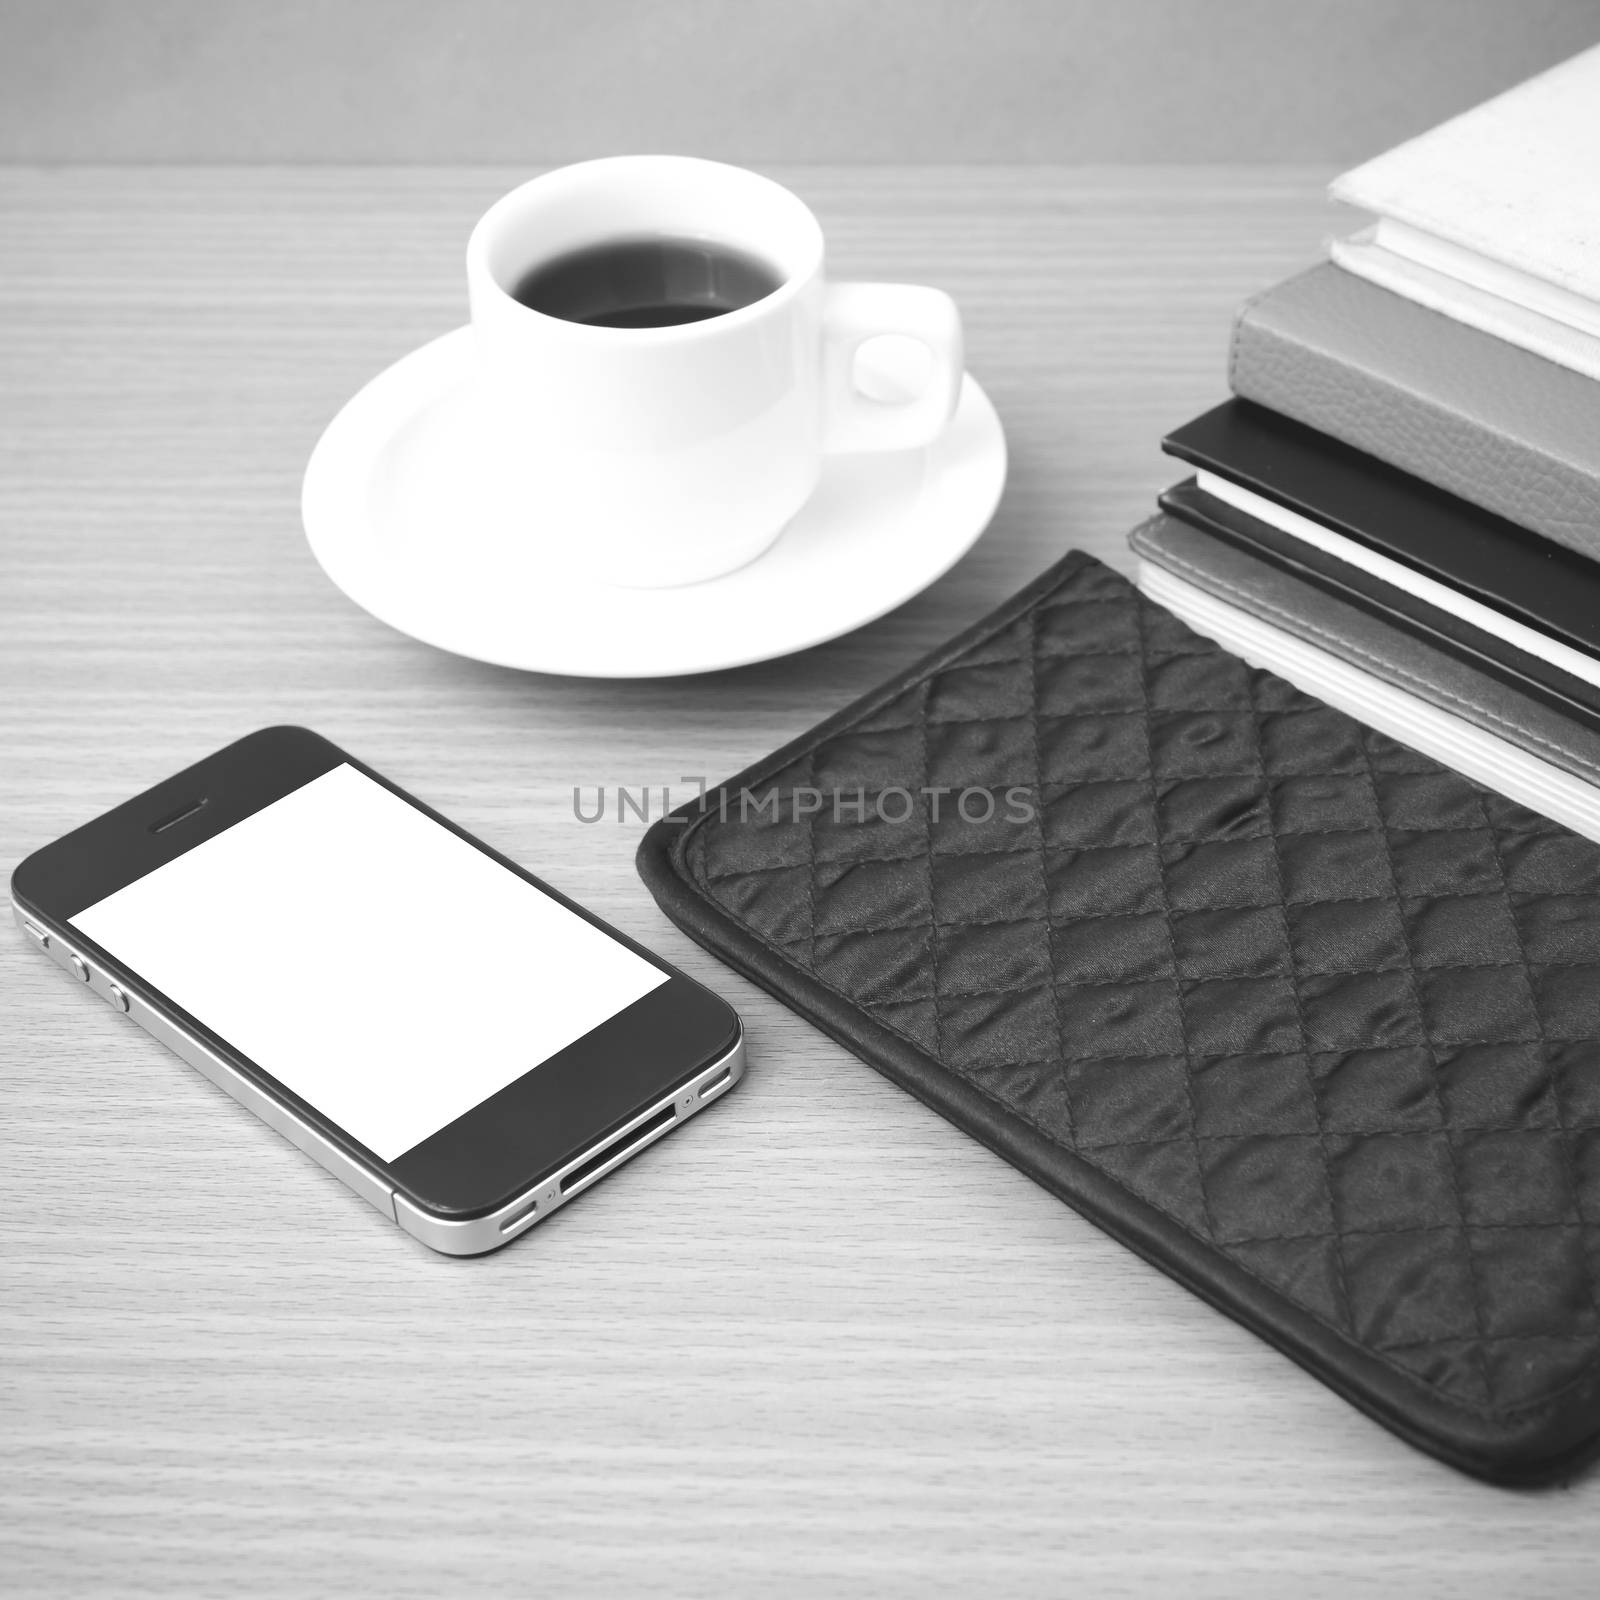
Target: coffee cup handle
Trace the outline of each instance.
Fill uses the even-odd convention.
[[[945,429],[956,409],[964,371],[962,330],[959,313],[951,297],[932,287],[878,283],[840,283],[826,286],[823,313],[824,449],[830,453],[909,449],[927,445]],[[916,394],[905,400],[873,398],[857,382],[856,357],[863,343],[884,336],[908,338],[924,345],[930,357],[926,379]]]

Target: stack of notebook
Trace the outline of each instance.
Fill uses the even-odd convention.
[[[1600,48],[1592,50],[1342,176],[1331,192],[1378,220],[1330,247],[1332,259],[1257,296],[1237,316],[1228,377],[1235,398],[1170,435],[1164,446],[1196,473],[1161,497],[1164,514],[1135,534],[1143,589],[1207,635],[1382,730],[1592,838],[1600,839]]]

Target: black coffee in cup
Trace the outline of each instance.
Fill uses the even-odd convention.
[[[776,291],[782,276],[761,259],[723,244],[701,239],[653,236],[611,240],[569,252],[533,266],[510,291],[518,302],[544,315],[593,326],[628,329],[654,328],[703,321],[746,307]]]

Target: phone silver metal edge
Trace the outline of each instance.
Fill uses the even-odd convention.
[[[458,1256],[480,1255],[506,1244],[727,1092],[742,1078],[746,1063],[742,1026],[733,1046],[683,1085],[490,1215],[462,1220],[440,1218],[415,1206],[364,1163],[329,1140],[291,1108],[280,1102],[130,986],[116,984],[54,930],[33,921],[13,902],[13,919],[31,940],[88,987],[336,1177],[392,1221],[437,1252]],[[630,1137],[648,1124],[646,1133]]]

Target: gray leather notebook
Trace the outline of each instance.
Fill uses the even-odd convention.
[[[1236,319],[1230,362],[1230,383],[1234,393],[1308,425],[1575,551],[1600,558],[1600,384],[1362,280],[1325,263],[1247,301]]]
[[[1600,843],[1600,732],[1507,683],[1233,545],[1171,516],[1157,515],[1135,530],[1129,541],[1141,560],[1139,585],[1147,594],[1229,649],[1296,682],[1303,689]]]

